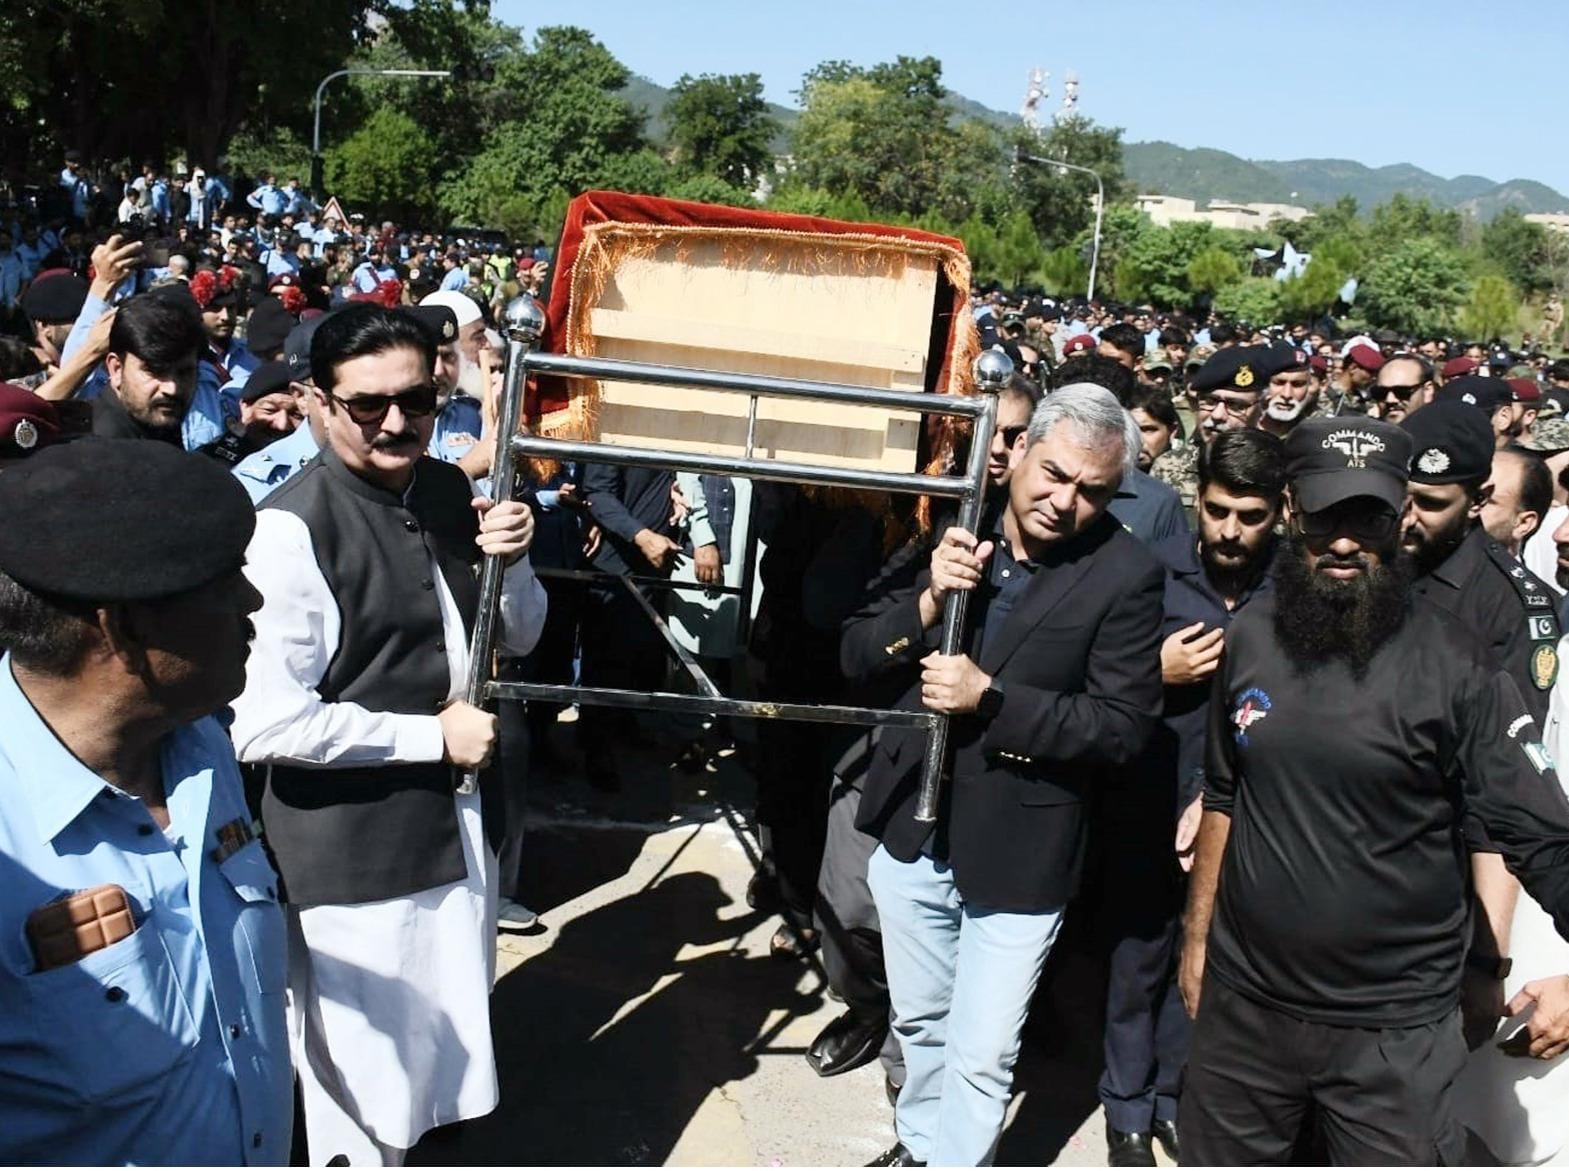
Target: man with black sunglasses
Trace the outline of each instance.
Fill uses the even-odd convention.
[[[1519,690],[1465,625],[1410,594],[1411,569],[1397,539],[1409,465],[1421,449],[1410,434],[1381,420],[1327,418],[1304,421],[1286,441],[1289,520],[1274,593],[1251,602],[1231,627],[1210,710],[1203,814],[1189,894],[1179,986],[1196,1023],[1179,1115],[1184,1161],[1200,1166],[1287,1163],[1311,1110],[1333,1164],[1455,1164],[1465,1143],[1452,1114],[1452,1086],[1466,1056],[1458,1006],[1469,915],[1465,848],[1487,836],[1564,934],[1569,935],[1569,808]],[[1569,1033],[1539,1012],[1526,1027],[1551,1052]],[[1538,990],[1556,998],[1556,981]]]
[[[1373,399],[1379,410],[1379,417],[1393,423],[1400,423],[1410,414],[1432,402],[1437,386],[1432,365],[1427,359],[1418,354],[1402,353],[1388,359],[1378,370]]]
[[[496,934],[496,844],[501,828],[493,774],[486,769],[476,793],[455,792],[458,773],[487,766],[496,747],[496,717],[462,701],[479,590],[475,570],[486,553],[506,559],[499,616],[504,653],[527,654],[543,626],[546,598],[527,558],[534,522],[525,504],[486,501],[458,468],[426,456],[436,407],[433,338],[418,320],[364,303],[325,319],[311,340],[310,365],[324,440],[319,455],[265,499],[248,552],[247,574],[263,596],[245,690],[234,705],[233,739],[240,759],[263,767],[260,818],[283,883],[291,937],[289,983],[300,1046],[299,1075],[311,1163],[396,1164],[430,1127],[487,1114],[498,1101],[488,1011]]]

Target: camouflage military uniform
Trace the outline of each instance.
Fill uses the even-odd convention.
[[[1200,441],[1196,435],[1180,446],[1172,446],[1155,459],[1149,472],[1152,477],[1167,484],[1177,491],[1191,522],[1196,518],[1199,487],[1197,462]]]
[[[1025,340],[1040,353],[1040,362],[1043,381],[1059,365],[1056,345],[1052,337],[1040,329],[1025,326]]]
[[[1546,417],[1539,416],[1532,428],[1520,441],[1521,447],[1547,455],[1569,450],[1569,419],[1558,414]]]

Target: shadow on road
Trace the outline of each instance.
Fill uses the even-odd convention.
[[[812,1012],[821,1001],[796,993],[800,966],[745,956],[738,942],[762,917],[753,912],[722,919],[731,902],[710,874],[673,873],[646,889],[584,914],[564,925],[553,947],[517,968],[497,985],[491,1007],[503,1101],[490,1117],[431,1134],[414,1153],[410,1163],[651,1165],[664,1163],[698,1109],[713,1090],[756,1071],[751,1049],[773,1011]],[[552,835],[533,850],[547,873],[551,858],[569,870],[583,859],[559,853],[572,835]],[[730,941],[735,947],[679,960],[685,945],[711,946]],[[609,832],[592,834],[597,847]]]
[[[1102,1067],[1102,1036],[1105,968],[1085,933],[1068,934],[1066,926],[1061,944],[1051,956],[1030,1013],[1014,1082],[1015,1093],[1023,1096],[1017,1112],[1001,1138],[995,1160],[1000,1166],[1043,1166],[1055,1162],[1090,1116],[1100,1109],[1097,1086]]]

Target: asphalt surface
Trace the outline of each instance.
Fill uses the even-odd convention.
[[[779,919],[750,910],[744,896],[758,853],[750,816],[752,786],[740,756],[717,761],[713,772],[685,773],[667,765],[668,748],[628,756],[620,794],[597,793],[576,777],[573,753],[546,778],[534,769],[520,898],[542,915],[536,929],[502,935],[492,1014],[502,1094],[501,1106],[489,1117],[432,1133],[411,1153],[410,1164],[499,1165],[858,1166],[893,1144],[892,1116],[878,1063],[827,1080],[816,1075],[802,1058],[807,1045],[840,1011],[817,963],[771,958],[768,945]],[[1104,1166],[1104,1123],[1096,1102],[1100,1011],[1093,962],[1069,946],[1058,948],[1026,1034],[1008,1126],[998,1150],[998,1165]]]

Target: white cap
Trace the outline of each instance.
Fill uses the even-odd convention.
[[[479,306],[472,298],[460,292],[452,290],[438,290],[427,295],[420,302],[420,306],[436,306],[448,308],[454,313],[460,329],[473,322],[481,320],[482,314]]]

